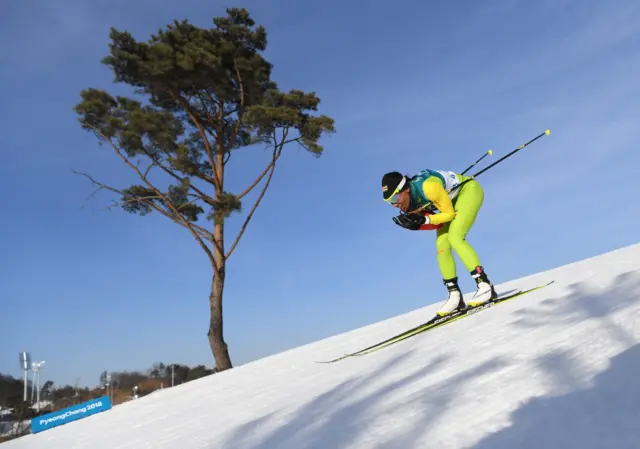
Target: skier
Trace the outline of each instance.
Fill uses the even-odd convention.
[[[476,282],[477,290],[467,305],[476,306],[485,303],[497,297],[494,287],[488,278],[473,247],[466,240],[466,236],[474,222],[484,199],[484,193],[480,184],[474,179],[454,172],[425,169],[410,178],[396,171],[385,174],[382,178],[383,199],[404,212],[392,219],[397,225],[410,230],[436,230],[436,238],[437,260],[449,297],[437,312],[441,317],[466,308],[465,301],[458,285],[455,261],[451,250],[455,250],[461,260]],[[467,180],[461,188],[455,187]]]

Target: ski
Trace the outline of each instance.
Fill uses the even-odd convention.
[[[493,300],[481,305],[469,307],[445,316],[436,316],[428,321],[408,330],[382,341],[367,347],[331,360],[316,362],[319,363],[333,363],[348,358],[368,354],[389,346],[411,337],[434,329],[492,307],[548,286],[556,281],[553,280],[544,284],[524,290],[519,290],[500,296]]]

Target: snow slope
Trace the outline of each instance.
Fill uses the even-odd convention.
[[[501,449],[541,448],[640,449],[640,244],[497,286],[499,291],[529,287],[555,279],[554,285],[363,357],[326,365],[313,361],[332,358],[397,333],[430,317],[437,304],[354,331],[336,336],[126,403],[104,413],[4,444],[3,449],[43,448],[54,449],[90,448],[99,449],[227,448],[231,449],[450,448]]]

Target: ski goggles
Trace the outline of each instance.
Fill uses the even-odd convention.
[[[383,197],[384,201],[385,201],[392,205],[396,204],[399,200],[400,196],[400,191],[404,188],[406,181],[406,177],[403,177],[399,184],[398,185],[389,198],[384,199],[386,198]]]

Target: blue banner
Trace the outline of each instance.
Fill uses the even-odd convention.
[[[46,414],[41,415],[31,420],[31,427],[32,433],[36,433],[93,415],[110,409],[112,405],[108,396],[102,397]]]

